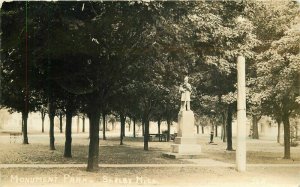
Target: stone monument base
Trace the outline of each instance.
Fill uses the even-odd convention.
[[[194,134],[194,115],[193,111],[189,110],[191,111],[180,111],[178,115],[178,120],[179,126],[178,133],[178,137],[175,138],[174,142],[175,143],[171,145],[171,152],[167,153],[164,153],[163,156],[170,158],[180,159],[181,158],[201,158],[205,157],[201,153],[201,147],[198,143],[198,139]]]
[[[172,153],[189,154],[200,154],[201,152],[201,146],[196,144],[172,144],[171,147],[171,151]]]

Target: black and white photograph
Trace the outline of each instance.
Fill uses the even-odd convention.
[[[47,0],[43,1],[31,0],[0,0],[0,187],[79,187],[83,186],[98,187],[294,187],[300,187],[300,0],[169,0],[107,0],[91,1]]]

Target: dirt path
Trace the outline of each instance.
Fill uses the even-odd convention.
[[[0,169],[0,171],[2,178],[0,185],[4,187],[17,186],[71,186],[75,187],[80,186],[166,186],[217,186],[252,186],[250,187],[263,186],[297,187],[300,183],[300,172],[299,168],[248,168],[247,172],[240,173],[231,168],[217,167],[162,167],[150,168],[141,167],[137,168],[101,168],[95,172],[86,172],[84,168],[18,168]]]

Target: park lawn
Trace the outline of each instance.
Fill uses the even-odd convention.
[[[64,146],[64,139],[63,135],[57,137],[56,144],[56,150],[54,151],[49,150],[49,144],[48,146],[49,137],[45,135],[46,136],[34,136],[30,137],[33,142],[27,145],[23,145],[20,143],[0,143],[0,163],[5,164],[84,164],[87,162],[88,150],[88,136],[74,136],[72,150],[73,158],[63,158]],[[137,138],[127,137],[124,140],[124,145],[119,145],[119,139],[116,137],[111,137],[105,141],[100,139],[100,149],[99,164],[171,164],[192,163],[185,160],[177,160],[164,158],[161,153],[170,151],[170,146],[173,142],[149,142],[149,151],[143,151],[143,141],[142,137]],[[291,148],[291,160],[282,159],[283,155],[283,146],[274,141],[258,140],[247,139],[247,164],[287,164],[300,163],[300,146]],[[214,139],[215,144],[213,145],[207,143],[208,137],[204,135],[205,136],[200,136],[202,148],[202,151],[205,157],[216,160],[228,163],[235,163],[235,151],[226,151],[226,143],[222,142],[218,137]],[[235,149],[235,144],[232,145]]]
[[[247,163],[250,164],[300,164],[300,156],[299,151],[292,151],[292,155],[291,159],[283,159],[283,153],[279,152],[273,152],[253,151],[247,151]],[[220,161],[230,163],[235,163],[236,152],[234,151],[229,151],[224,150],[220,151],[212,152],[206,154],[209,158]]]
[[[283,159],[284,149],[283,145],[279,144],[274,141],[259,140],[247,139],[247,163],[250,164],[300,164],[300,146],[295,147],[291,147],[291,159]],[[236,153],[235,151],[226,151],[226,141],[225,143],[218,139],[214,139],[217,145],[212,145],[205,143],[202,149],[204,154],[208,157],[212,159],[229,163],[235,163],[235,159]],[[234,149],[236,148],[234,140],[233,145]]]
[[[64,150],[64,145],[60,143],[56,144],[56,150],[49,150],[49,146],[46,144],[41,144],[33,143],[28,145],[16,144],[0,144],[0,150],[2,150],[0,154],[0,163],[5,164],[61,164],[59,163],[68,164],[83,164],[87,163],[88,153],[88,145],[81,144],[81,145],[76,144],[72,146],[72,158],[63,158]],[[156,145],[162,144],[162,142],[150,142],[150,146],[152,144],[149,151],[144,151],[142,146],[144,144],[138,138],[136,141],[132,141],[132,138],[126,138],[123,145],[119,145],[118,139],[112,139],[106,141],[100,140],[100,147],[99,164],[171,164],[190,163],[187,161],[171,159],[164,158],[161,153],[168,150],[166,150]]]

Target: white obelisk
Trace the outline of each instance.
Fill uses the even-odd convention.
[[[245,80],[245,58],[242,56],[238,56],[237,61],[237,67],[238,85],[237,106],[237,143],[236,158],[236,162],[237,170],[241,172],[246,171],[246,92],[245,87],[246,89]]]

